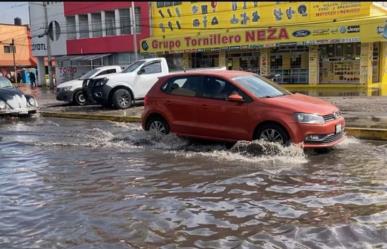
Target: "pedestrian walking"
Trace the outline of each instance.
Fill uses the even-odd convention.
[[[32,71],[31,73],[30,71],[29,76],[31,82],[31,86],[32,88],[36,87],[36,78],[34,73]]]

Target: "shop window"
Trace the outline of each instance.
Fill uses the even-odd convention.
[[[174,6],[179,5],[183,2],[181,1],[173,1],[175,2],[169,1],[158,1],[157,4],[157,8],[166,7]]]
[[[379,62],[380,54],[380,44],[379,42],[375,42],[374,44],[373,42],[373,48],[372,65],[372,81],[373,83],[377,83],[381,80],[379,78],[380,70],[380,60]]]
[[[192,67],[195,68],[201,68],[214,67],[218,67],[219,65],[219,55],[218,53],[214,54],[203,53],[199,52],[200,53],[193,53],[192,56]]]
[[[101,37],[102,35],[102,28],[101,13],[93,13],[91,14],[92,22],[92,29],[93,37]]]
[[[70,40],[76,39],[76,29],[75,16],[66,16],[66,22],[67,34],[67,38]]]
[[[271,56],[270,64],[270,68],[275,69],[283,68],[282,67],[283,62],[282,58],[282,55],[273,55],[275,56]]]
[[[360,43],[344,43],[342,44],[337,44],[321,45],[319,50],[320,52],[320,83],[360,83]]]
[[[116,35],[116,28],[115,19],[115,15],[114,11],[106,11],[105,14],[105,22],[106,36],[111,36]]]
[[[290,64],[291,68],[301,68],[301,54],[295,54],[297,55],[292,55],[291,58]]]
[[[139,33],[137,34],[141,33],[141,21],[140,23],[141,15],[141,11],[140,7],[135,7],[135,13],[136,29],[136,33]]]
[[[89,38],[89,30],[88,19],[88,15],[79,15],[79,37],[82,38]]]
[[[131,30],[130,11],[129,9],[119,9],[120,23],[120,30],[121,34],[131,34]]]

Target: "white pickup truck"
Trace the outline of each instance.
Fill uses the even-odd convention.
[[[165,58],[152,58],[150,59],[142,59],[133,63],[120,73],[106,75],[95,77],[83,85],[83,90],[87,98],[94,98],[90,101],[96,102],[105,106],[112,106],[118,109],[123,109],[128,108],[136,102],[142,102],[145,96],[150,89],[157,81],[159,77],[168,74],[170,71],[167,62]]]

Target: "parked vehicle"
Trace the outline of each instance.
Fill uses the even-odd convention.
[[[298,144],[303,143],[305,148],[318,148],[331,147],[342,141],[345,121],[337,107],[321,99],[300,94],[292,94],[275,83],[265,78],[252,73],[237,71],[210,71],[188,72],[168,75],[160,78],[145,97],[145,106],[142,118],[142,128],[165,134],[172,132],[182,136],[222,141],[234,142],[240,140],[250,140],[262,139],[286,145],[292,143]]]
[[[83,82],[93,78],[94,77],[104,75],[121,72],[122,70],[121,66],[102,66],[104,67],[99,67],[91,70],[86,73],[79,78],[59,84],[56,89],[56,99],[62,101],[70,102],[77,105],[85,105],[87,102],[82,89]]]
[[[160,76],[163,76],[169,73],[169,68],[165,58],[152,58],[150,59],[145,59],[139,60],[133,63],[120,73],[101,76],[96,77],[90,80],[83,86],[83,90],[88,100],[96,102],[105,106],[112,106],[118,109],[123,109],[128,108],[137,102],[142,102],[144,97],[149,90],[157,81]]]
[[[0,76],[0,115],[29,115],[33,114],[37,112],[38,104],[34,97],[29,95],[23,94],[24,93],[14,86],[12,84],[6,77]]]

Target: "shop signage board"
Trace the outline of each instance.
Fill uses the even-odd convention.
[[[158,2],[152,2],[152,32],[153,36],[167,36],[200,32],[212,31],[216,31],[220,29],[251,28],[283,25],[299,23],[307,23],[315,21],[339,20],[348,19],[356,17],[369,16],[372,2],[272,2],[250,1],[233,1],[227,2],[207,1],[196,1],[166,2],[160,1]]]
[[[189,34],[172,37],[152,37],[141,41],[141,52],[175,52],[189,50],[194,51],[199,49],[224,48],[238,46],[260,46],[264,47],[277,46],[293,43],[308,45],[312,45],[349,42],[368,42],[387,41],[387,17],[374,17],[359,21],[355,20],[342,22],[333,22],[320,24],[319,22],[300,25],[276,26],[276,27],[240,29],[232,31],[228,30],[220,30],[216,32],[209,32],[201,34]]]

